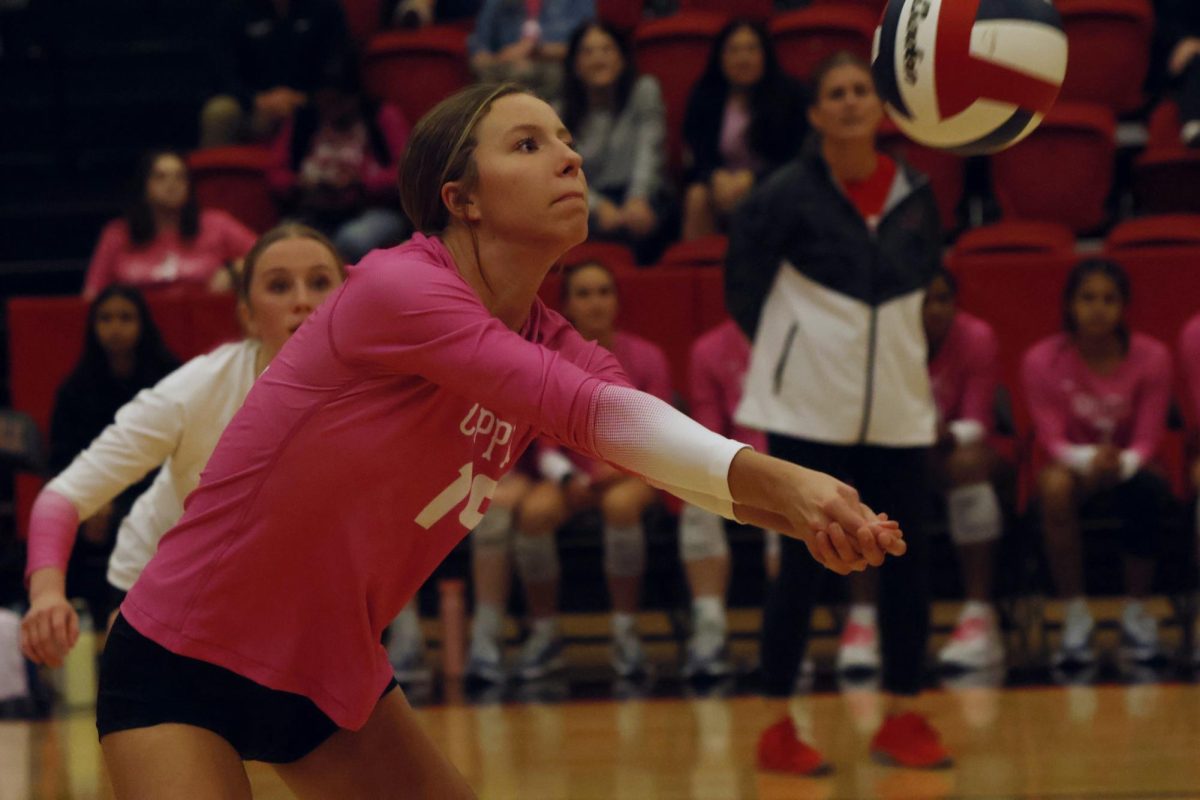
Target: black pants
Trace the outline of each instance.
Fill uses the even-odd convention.
[[[879,622],[883,668],[882,688],[891,694],[914,695],[919,692],[929,626],[929,582],[928,549],[922,517],[926,505],[927,449],[862,446],[837,446],[773,435],[769,437],[769,452],[776,457],[833,475],[857,488],[863,501],[877,512],[884,512],[901,523],[909,549],[901,558],[888,558],[880,569]],[[802,542],[785,536],[782,540],[780,576],[769,589],[764,613],[761,652],[765,693],[784,697],[791,693],[799,664],[803,660],[812,613],[824,575],[831,573],[811,558]]]

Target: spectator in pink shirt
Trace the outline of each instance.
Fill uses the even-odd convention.
[[[928,344],[930,382],[938,412],[938,443],[934,451],[934,468],[946,493],[950,537],[957,547],[966,600],[950,640],[938,653],[941,665],[954,669],[978,670],[1003,665],[1004,649],[992,603],[994,547],[1003,530],[1003,516],[992,478],[1000,463],[987,442],[994,430],[993,409],[997,384],[997,340],[989,324],[957,308],[957,283],[952,273],[939,269],[928,288],[923,303],[923,322]]]
[[[639,477],[624,473],[601,461],[543,446],[538,461],[544,477],[517,505],[517,531],[514,540],[514,556],[532,619],[532,630],[519,655],[515,670],[518,678],[536,681],[563,666],[562,645],[558,625],[559,562],[554,534],[575,514],[599,509],[603,520],[604,570],[614,611],[612,665],[620,677],[628,678],[646,672],[645,656],[634,626],[645,563],[644,513],[657,498],[657,491]],[[656,344],[615,328],[618,310],[617,287],[611,271],[597,262],[587,262],[566,269],[562,285],[562,313],[587,341],[596,342],[614,355],[633,387],[667,402],[671,400],[670,372],[666,356]],[[499,648],[485,639],[473,640],[469,672],[481,678],[498,670],[488,659],[498,657]]]
[[[369,100],[364,94],[357,62],[349,54],[332,59],[320,72],[309,104],[303,106],[286,122],[275,142],[276,167],[269,178],[273,188],[297,217],[327,234],[348,263],[356,263],[372,249],[395,245],[406,236],[410,228],[397,207],[397,165],[409,134],[409,124],[397,107]]]
[[[83,293],[89,301],[110,283],[124,283],[145,290],[170,287],[228,290],[233,283],[224,268],[235,264],[249,251],[256,239],[255,234],[227,213],[216,209],[199,209],[183,158],[175,151],[157,151],[147,154],[141,161],[136,175],[134,199],[124,217],[108,223],[102,232],[86,274]]]
[[[720,678],[732,672],[727,646],[726,599],[729,579],[730,559],[724,521],[719,516],[696,506],[685,504],[680,514],[679,547],[692,597],[692,627],[686,650],[684,674],[687,678]],[[732,319],[703,333],[692,345],[689,360],[689,404],[692,417],[709,429],[751,445],[761,452],[766,452],[766,438],[764,432],[737,425],[734,421],[750,359],[751,342]],[[770,580],[778,573],[779,546],[777,533],[765,531],[766,572]]]
[[[1054,657],[1055,666],[1087,665],[1095,661],[1091,641],[1094,624],[1086,604],[1079,519],[1082,514],[1102,508],[1121,519],[1127,599],[1121,621],[1123,653],[1142,662],[1158,657],[1157,622],[1140,603],[1152,587],[1157,542],[1167,521],[1171,493],[1165,481],[1150,469],[1164,435],[1171,388],[1170,357],[1164,344],[1128,329],[1124,316],[1131,296],[1128,274],[1116,262],[1094,259],[1081,262],[1069,275],[1063,295],[1064,331],[1035,344],[1023,358],[1022,379],[1034,426],[1039,453],[1047,457],[1038,477],[1038,491],[1047,558],[1058,593],[1067,601],[1061,645]]]
[[[854,490],[826,475],[762,455],[703,428],[651,395],[632,389],[613,356],[581,336],[536,298],[539,284],[563,253],[587,237],[586,182],[568,133],[550,107],[514,85],[470,87],[440,103],[417,126],[405,158],[402,203],[420,233],[404,246],[368,256],[287,341],[227,427],[177,525],[169,531],[124,601],[105,650],[97,712],[101,746],[117,798],[251,797],[243,760],[266,760],[299,797],[474,798],[466,780],[436,748],[397,687],[381,640],[383,631],[442,559],[482,517],[499,481],[535,437],[542,434],[739,520],[775,527],[806,542],[819,562],[842,574],[876,565],[907,548],[897,524],[863,506]],[[68,502],[44,491],[31,517],[28,574],[32,609],[22,626],[23,648],[37,662],[57,664],[77,636],[62,614],[40,615],[79,520]]]

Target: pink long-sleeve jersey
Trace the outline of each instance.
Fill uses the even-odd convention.
[[[249,394],[218,445],[178,525],[170,531],[121,608],[135,629],[174,652],[220,665],[264,685],[308,696],[341,727],[358,728],[366,721],[391,674],[380,634],[453,546],[480,520],[493,487],[539,432],[597,459],[621,450],[602,450],[605,423],[643,441],[648,435],[634,424],[645,401],[604,418],[597,409],[617,386],[629,385],[615,357],[582,337],[561,317],[536,300],[521,331],[512,332],[488,312],[461,277],[441,240],[417,236],[407,245],[370,254],[289,341]],[[734,445],[712,461],[711,480],[723,484]]]
[[[1039,342],[1026,353],[1022,366],[1022,378],[1039,445],[1055,459],[1070,464],[1073,446],[1111,444],[1134,455],[1138,464],[1144,464],[1155,456],[1164,433],[1171,386],[1171,368],[1168,350],[1161,342],[1142,334],[1132,333],[1126,357],[1112,374],[1102,375],[1091,370],[1081,357],[1067,334],[1057,334]]]
[[[1178,352],[1189,401],[1192,423],[1200,426],[1200,313],[1186,323],[1180,335]]]
[[[702,334],[693,344],[689,356],[689,402],[692,417],[709,429],[750,445],[760,452],[766,452],[766,436],[764,432],[735,425],[734,416],[741,399],[751,354],[750,342],[733,320],[728,320]]]
[[[929,364],[929,372],[933,393],[941,420],[948,424],[965,421],[976,422],[983,437],[991,434],[994,422],[994,399],[997,382],[997,340],[992,328],[984,321],[963,311],[957,311],[943,344]]]

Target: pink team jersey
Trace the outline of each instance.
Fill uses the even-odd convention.
[[[941,420],[946,423],[958,420],[972,420],[982,425],[985,436],[992,431],[994,398],[997,384],[997,340],[992,328],[984,321],[963,311],[957,311],[943,345],[928,365],[932,389]]]
[[[479,522],[495,484],[538,433],[598,458],[593,430],[596,396],[609,384],[629,385],[619,364],[606,350],[583,340],[567,322],[536,299],[520,332],[513,332],[491,315],[460,275],[442,241],[418,235],[406,245],[373,253],[350,271],[345,285],[316,310],[265,371],[226,430],[177,524],[165,538],[122,606],[122,613],[139,632],[178,654],[215,663],[268,687],[308,696],[340,726],[357,730],[367,720],[392,672],[380,640],[382,632],[454,545]]]
[[[112,283],[132,284],[142,289],[178,285],[206,287],[223,265],[240,259],[250,250],[256,239],[255,234],[227,213],[216,209],[204,209],[200,213],[198,234],[191,240],[183,240],[177,232],[169,231],[161,233],[147,245],[135,246],[131,241],[127,223],[122,219],[112,221],[104,228],[85,277],[84,294],[90,298]]]
[[[1187,393],[1190,404],[1189,408],[1192,424],[1200,427],[1200,315],[1196,315],[1186,323],[1181,333],[1179,343],[1179,356]]]
[[[1083,360],[1067,334],[1061,333],[1043,340],[1030,348],[1023,359],[1022,377],[1039,445],[1054,458],[1066,462],[1071,445],[1111,444],[1134,453],[1143,465],[1155,456],[1164,433],[1171,386],[1170,358],[1167,348],[1158,341],[1139,333],[1132,333],[1127,356],[1111,375],[1101,375],[1091,370]]]
[[[692,417],[709,429],[728,437],[750,445],[760,452],[767,452],[765,432],[739,426],[734,423],[734,416],[743,392],[745,375],[748,369],[751,351],[749,341],[734,321],[729,320],[704,333],[693,343],[689,358],[689,400]]]

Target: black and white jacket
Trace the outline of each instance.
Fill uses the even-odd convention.
[[[925,288],[941,259],[940,219],[926,177],[901,164],[880,218],[873,231],[832,178],[824,159],[812,148],[765,180],[740,207],[733,223],[725,273],[726,301],[729,311],[754,344],[744,395],[735,419],[740,424],[798,438],[837,445],[928,446],[935,440],[936,414],[926,367],[927,347],[921,312]]]

